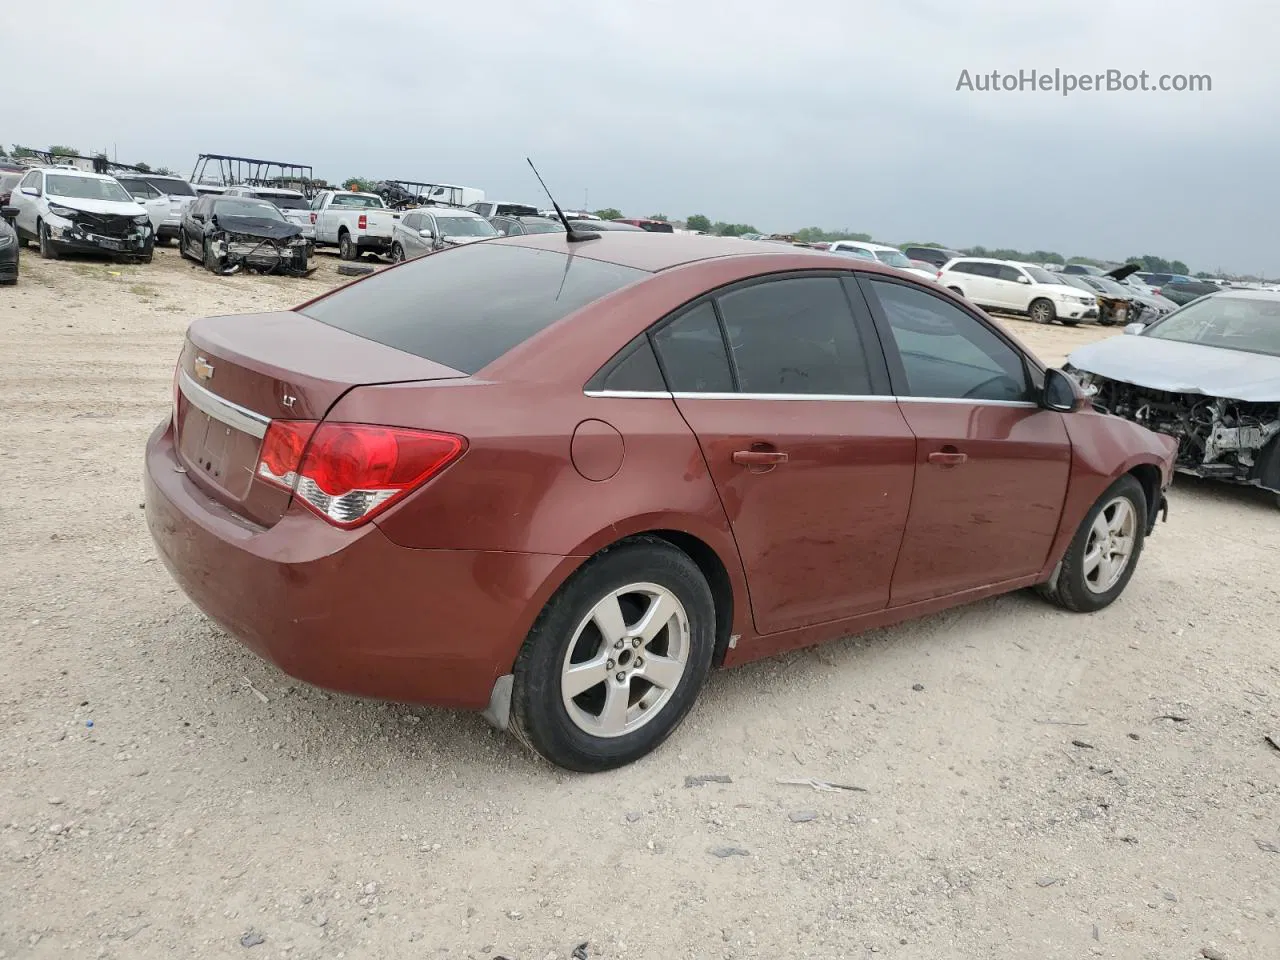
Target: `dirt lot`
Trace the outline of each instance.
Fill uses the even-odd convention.
[[[142,444],[170,404],[171,372],[186,322],[197,315],[290,306],[338,280],[330,256],[313,279],[212,278],[167,251],[146,268],[24,258],[21,286],[0,293],[0,801],[0,957],[566,958],[582,942],[591,958],[897,957],[924,960],[1110,958],[1280,957],[1280,756],[1263,738],[1280,735],[1280,512],[1262,495],[1182,480],[1123,600],[1092,618],[1059,612],[1023,593],[715,676],[688,722],[658,754],[617,773],[585,777],[556,773],[472,716],[347,699],[293,683],[214,628],[178,593],[155,558],[139,506]],[[1050,362],[1106,330],[1036,327],[1009,321]],[[865,789],[824,793],[777,781],[802,776]],[[699,787],[686,777],[727,776]]]

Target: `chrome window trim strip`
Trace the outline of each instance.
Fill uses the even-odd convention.
[[[717,392],[689,392],[601,390],[597,391],[584,391],[584,395],[591,398],[697,400],[753,400],[855,402],[889,402],[914,403],[956,404],[1038,409],[1040,405],[1031,401],[1016,401],[980,399],[922,397],[886,395],[848,395]]]
[[[270,422],[270,418],[220,397],[198,384],[184,369],[179,374],[179,389],[191,404],[215,420],[260,439],[264,437]]]

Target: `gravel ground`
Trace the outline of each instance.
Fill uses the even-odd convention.
[[[0,957],[567,958],[581,944],[587,957],[1058,958],[1280,957],[1280,754],[1263,736],[1280,737],[1280,660],[1276,659],[1280,514],[1264,495],[1178,479],[1169,524],[1159,527],[1124,598],[1097,616],[1071,616],[1023,593],[716,675],[684,727],[653,757],[610,775],[570,776],[549,768],[473,716],[355,700],[294,683],[214,628],[177,591],[154,556],[139,507],[142,444],[169,404],[172,368],[186,322],[201,314],[290,306],[338,281],[331,256],[312,279],[214,278],[183,263],[170,248],[147,267],[40,261],[28,250],[19,288],[0,290],[0,632]],[[1047,328],[1007,321],[1050,362],[1107,330]],[[778,781],[809,777],[859,789],[826,791]]]

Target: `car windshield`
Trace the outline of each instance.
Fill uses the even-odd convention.
[[[355,194],[335,194],[332,198],[330,205],[336,207],[371,209],[380,209],[384,207],[382,200],[375,196],[366,196]]]
[[[22,179],[23,173],[0,173],[0,191],[11,191],[14,186]]]
[[[57,174],[48,176],[46,182],[46,193],[51,196],[66,198],[120,202],[132,202],[131,197],[115,179],[101,179],[83,176]]]
[[[273,204],[262,200],[239,197],[222,197],[214,201],[212,213],[216,216],[233,216],[252,217],[261,219],[280,220],[285,219],[279,209]]]
[[[189,197],[196,196],[196,192],[188,182],[176,177],[147,177],[143,178],[159,191],[170,196],[178,196]]]
[[[875,252],[875,257],[880,261],[888,265],[899,268],[911,268],[912,266],[908,257],[898,250],[879,250]]]
[[[1083,278],[1078,275],[1060,273],[1054,275],[1055,279],[1053,282],[1072,286],[1086,291],[1093,294],[1095,291]]]
[[[1128,290],[1122,285],[1113,279],[1105,277],[1096,277],[1093,278],[1096,283],[1102,290],[1115,296],[1126,297],[1131,296],[1132,291]]]
[[[521,224],[527,234],[538,234],[564,232],[564,228],[562,224],[550,220],[532,221],[521,221]]]
[[[1215,295],[1189,304],[1154,326],[1148,327],[1144,334],[1154,338],[1280,356],[1280,299],[1257,299],[1226,295]]]
[[[1064,281],[1060,275],[1051,272],[1038,267],[1030,266],[1021,267],[1036,283],[1061,285]]]
[[[135,198],[151,199],[159,196],[159,192],[147,182],[143,180],[131,178],[117,178],[117,181]]]
[[[441,235],[447,237],[485,237],[496,236],[498,232],[489,221],[479,217],[453,217],[435,216],[436,224]]]

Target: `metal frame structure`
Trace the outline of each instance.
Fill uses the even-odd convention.
[[[240,185],[297,189],[308,197],[313,196],[319,186],[310,165],[229,155],[209,154],[200,154],[190,178],[192,185],[236,186]]]

